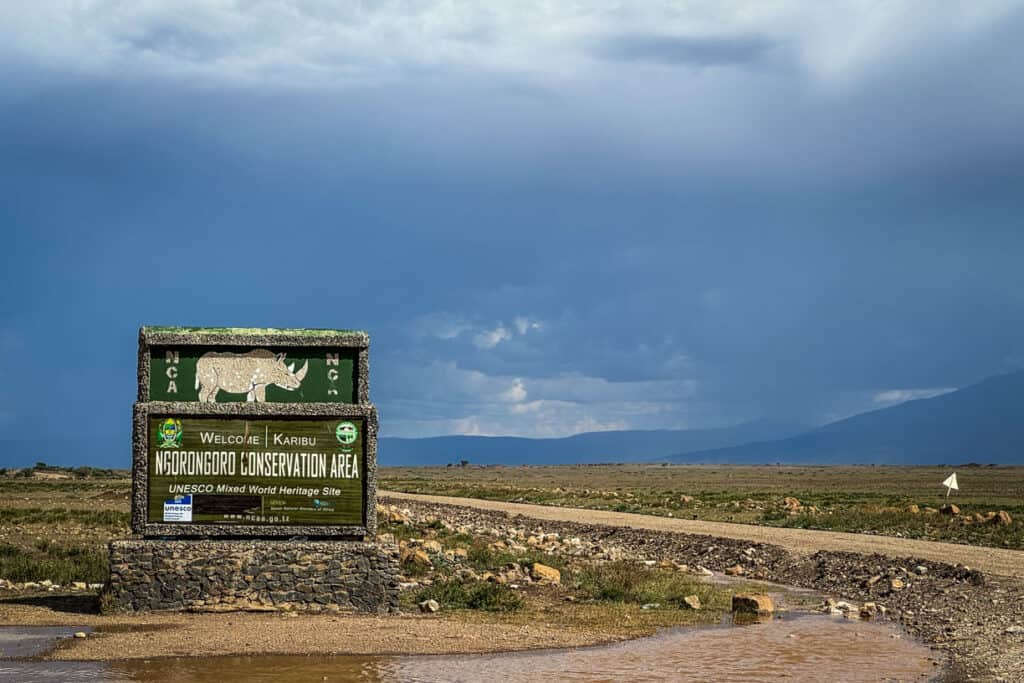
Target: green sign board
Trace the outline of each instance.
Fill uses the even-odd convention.
[[[149,397],[143,400],[218,403],[236,402],[305,403],[311,402],[358,403],[358,349],[350,347],[284,347],[266,346],[244,347],[209,346],[149,346]]]
[[[148,497],[147,522],[164,524],[269,525],[364,525],[365,438],[366,422],[364,418],[236,418],[181,415],[148,418]]]

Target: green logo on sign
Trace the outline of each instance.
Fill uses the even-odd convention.
[[[177,448],[181,446],[183,435],[182,427],[179,419],[169,418],[160,424],[158,434],[161,440],[159,447],[166,448]]]
[[[341,444],[348,445],[354,443],[358,436],[358,430],[354,423],[348,421],[339,423],[336,429],[336,437]]]

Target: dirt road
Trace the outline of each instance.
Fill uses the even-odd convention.
[[[379,495],[395,502],[406,500],[474,508],[546,520],[618,526],[656,531],[708,535],[778,545],[796,554],[810,554],[819,550],[852,552],[865,554],[876,553],[892,557],[911,557],[953,564],[959,563],[995,575],[1024,578],[1024,552],[1020,551],[871,535],[690,520],[626,513],[514,503],[455,497],[436,496],[380,491]]]

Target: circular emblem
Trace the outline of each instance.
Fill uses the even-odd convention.
[[[351,422],[346,421],[339,423],[336,429],[336,437],[341,444],[349,445],[355,442],[358,436],[358,428]]]
[[[177,448],[181,446],[183,435],[181,421],[174,418],[168,418],[160,424],[158,433],[160,440],[159,447],[168,448]]]

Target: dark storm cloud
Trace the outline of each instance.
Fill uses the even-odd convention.
[[[761,60],[772,50],[778,46],[777,42],[766,37],[754,35],[713,37],[701,36],[634,35],[609,36],[593,48],[595,54],[606,59],[629,61],[645,61],[669,64],[684,64],[700,66],[727,65],[741,65],[755,63]]]
[[[498,69],[483,71],[433,62],[414,79],[329,88],[248,83],[213,88],[208,80],[59,72],[23,63],[0,70],[0,224],[5,225],[0,316],[0,436],[77,428],[121,434],[133,398],[135,333],[140,323],[365,327],[373,333],[373,399],[380,404],[385,432],[406,435],[471,430],[528,434],[610,427],[708,426],[771,415],[813,420],[876,406],[874,398],[958,386],[1024,364],[1024,288],[1018,275],[1024,246],[1024,144],[1017,128],[1024,115],[1019,13],[946,44],[876,58],[833,77],[769,63],[779,41],[757,37],[661,44],[655,39],[630,43],[598,64],[603,80],[534,78]],[[170,31],[142,35],[157,53],[230,54],[232,42],[203,44],[170,23]],[[767,65],[759,69],[672,70],[668,79],[635,62]]]

